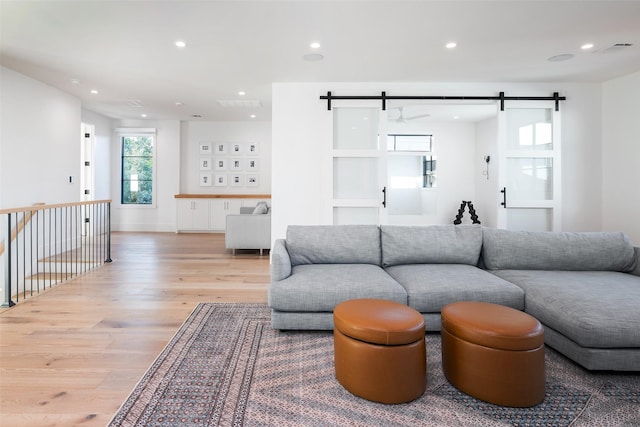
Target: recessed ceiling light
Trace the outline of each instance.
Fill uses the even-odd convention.
[[[250,117],[251,118],[256,118],[256,115],[255,114],[251,114]]]
[[[551,62],[559,62],[569,60],[573,58],[575,56],[572,54],[560,54],[548,58],[547,60]]]
[[[320,61],[324,59],[324,56],[321,54],[316,53],[312,53],[310,54],[306,54],[302,57],[305,61],[314,62]]]
[[[454,121],[455,120],[458,120],[460,118],[458,117],[460,116],[457,115],[453,116]]]
[[[310,48],[315,49],[319,49],[321,46],[319,42],[313,42],[310,44]]]
[[[175,102],[175,105],[181,107],[179,106],[184,106],[184,103],[182,102]]]
[[[185,48],[186,46],[186,42],[182,41],[183,40],[179,40],[175,42],[175,46],[179,48]]]
[[[445,47],[448,49],[452,49],[456,47],[457,45],[457,43],[455,42],[450,42],[445,45]]]
[[[594,44],[592,43],[586,43],[581,46],[582,51],[583,50],[587,50],[590,49],[594,47]]]
[[[89,91],[91,92],[90,93],[94,94],[98,94],[99,93],[98,90],[93,89]]]
[[[147,116],[147,114],[143,113],[142,112],[141,117],[146,118]]]
[[[70,80],[72,84],[80,84],[80,80],[76,78],[73,78]]]
[[[246,94],[247,93],[243,91],[239,91],[238,94],[240,96],[245,96]]]

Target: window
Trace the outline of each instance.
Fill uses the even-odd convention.
[[[154,135],[121,135],[122,148],[121,171],[121,203],[133,205],[149,205],[153,203],[154,151]]]
[[[387,149],[389,153],[388,164],[389,176],[388,183],[391,188],[401,189],[416,188],[432,188],[436,187],[436,157],[433,153],[433,135],[429,134],[387,134]]]

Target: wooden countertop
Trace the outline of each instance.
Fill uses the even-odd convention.
[[[239,198],[240,199],[270,199],[272,195],[268,194],[177,194],[173,197],[178,198],[199,198],[214,199],[218,198],[233,199]]]

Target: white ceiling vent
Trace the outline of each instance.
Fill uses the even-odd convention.
[[[142,108],[143,106],[143,101],[139,99],[130,99],[127,103],[128,106],[134,108]]]
[[[632,46],[634,46],[630,43],[617,43],[601,50],[601,53],[616,53],[624,50]]]
[[[217,100],[218,104],[222,107],[227,108],[258,108],[262,107],[261,101],[255,100]]]

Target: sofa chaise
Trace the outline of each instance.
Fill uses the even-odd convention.
[[[288,226],[286,238],[275,241],[272,253],[272,276],[268,297],[273,327],[277,329],[308,329],[329,330],[333,328],[332,311],[339,302],[356,298],[380,298],[407,304],[424,315],[427,331],[440,331],[440,310],[448,303],[466,300],[496,303],[525,311],[537,318],[544,325],[547,344],[589,369],[606,370],[640,370],[640,288],[639,251],[623,233],[571,233],[517,232],[470,225],[397,226],[389,225],[345,225],[341,226]]]

